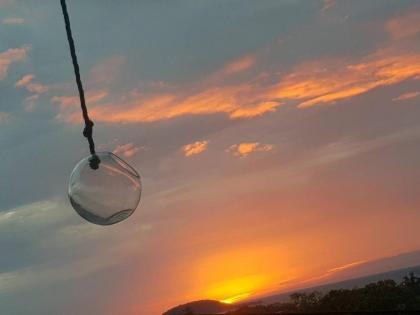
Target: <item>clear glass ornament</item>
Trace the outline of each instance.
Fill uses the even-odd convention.
[[[136,209],[140,200],[141,192],[141,183],[139,174],[127,163],[117,156],[110,152],[100,152],[82,159],[75,167],[70,177],[68,192],[71,204],[78,214],[89,222],[100,225],[109,225],[117,223],[129,217]]]

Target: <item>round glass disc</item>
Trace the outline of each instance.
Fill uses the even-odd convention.
[[[95,155],[90,155],[79,162],[71,173],[68,190],[69,199],[73,207],[80,216],[92,223],[100,225],[109,225],[117,223],[126,219],[133,213],[139,204],[142,188],[139,174],[127,163],[111,152],[100,152]],[[95,163],[99,157],[99,164]]]

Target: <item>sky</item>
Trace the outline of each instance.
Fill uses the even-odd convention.
[[[319,284],[420,263],[420,193],[420,23],[419,1],[290,1],[211,0],[141,1],[67,1],[89,110],[95,124],[94,133],[97,150],[117,153],[141,174],[143,189],[139,207],[129,219],[107,228],[86,222],[73,210],[67,197],[68,178],[75,164],[88,154],[88,146],[82,135],[83,124],[59,1],[0,0],[0,302],[3,314],[89,314],[156,315],[177,304],[205,298],[229,302],[242,301],[293,288]],[[393,265],[377,263],[400,256]]]

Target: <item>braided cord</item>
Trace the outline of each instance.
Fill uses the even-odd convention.
[[[91,167],[97,169],[99,162],[99,158],[96,156],[94,140],[93,139],[93,129],[94,123],[89,117],[87,107],[86,107],[84,90],[82,84],[79,67],[77,59],[74,41],[72,35],[70,24],[70,21],[65,0],[60,0],[64,18],[65,25],[70,51],[72,61],[78,90],[83,117],[85,124],[83,135],[87,138],[89,145],[90,152],[93,156],[93,159],[91,161]]]

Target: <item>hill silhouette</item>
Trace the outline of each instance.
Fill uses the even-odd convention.
[[[325,293],[317,291],[309,292],[299,292],[291,294],[289,302],[284,302],[265,305],[261,304],[260,305],[239,307],[228,314],[233,315],[258,314],[295,313],[332,313],[341,312],[350,313],[373,312],[412,311],[420,312],[420,278],[413,273],[410,273],[399,283],[391,279],[383,280],[365,285],[365,287],[349,289],[335,289]]]
[[[234,306],[227,304],[214,300],[201,300],[195,301],[177,306],[163,313],[163,315],[177,315],[198,314],[215,314],[228,311],[234,308]]]
[[[335,288],[328,290],[321,291],[317,290],[306,290],[289,294],[289,298],[285,301],[272,303],[256,302],[250,302],[241,304],[231,305],[212,300],[204,300],[187,303],[173,308],[162,314],[165,315],[220,314],[238,315],[257,314],[298,313],[334,313],[345,312],[351,313],[374,312],[415,311],[420,314],[420,277],[413,272],[409,272],[399,283],[393,279],[385,279],[369,283],[361,287],[343,288]]]

